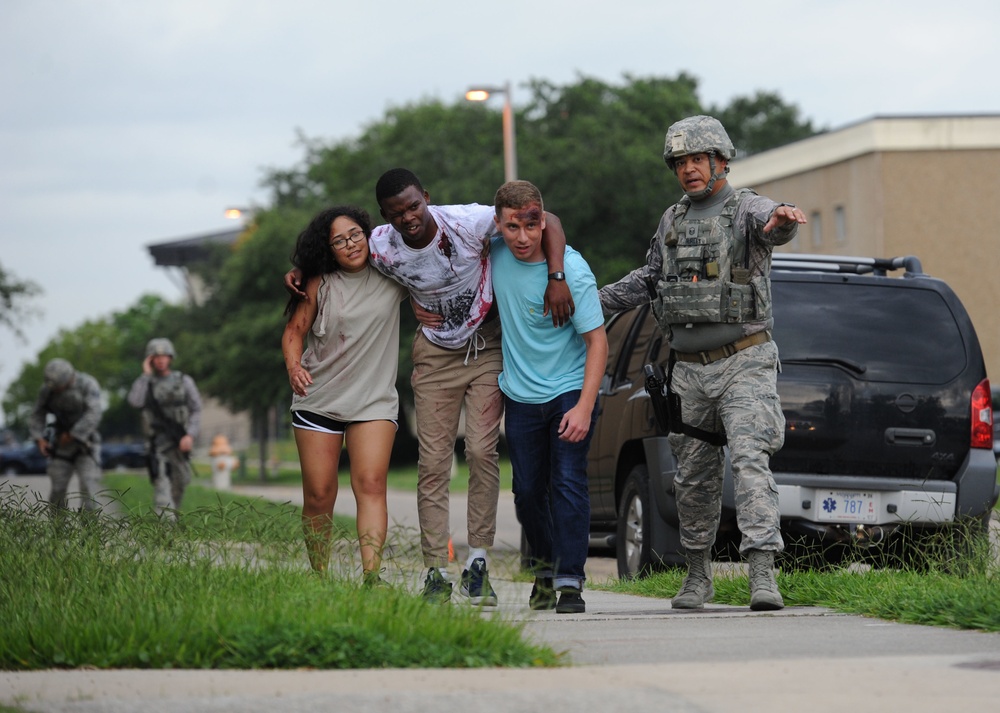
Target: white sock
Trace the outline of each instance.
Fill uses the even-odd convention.
[[[474,559],[481,558],[485,561],[487,557],[487,553],[485,548],[470,548],[470,549],[466,565],[466,569],[470,569]]]

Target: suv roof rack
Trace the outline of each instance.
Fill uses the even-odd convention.
[[[909,278],[924,275],[920,260],[915,256],[902,256],[890,258],[788,253],[772,253],[772,267],[784,270],[843,273],[886,275],[888,271],[902,269],[906,270],[903,277]]]

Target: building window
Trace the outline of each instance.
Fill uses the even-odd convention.
[[[810,214],[809,221],[811,226],[812,244],[813,248],[820,248],[822,245],[822,230],[821,215],[819,211],[814,211]]]
[[[847,242],[847,236],[846,213],[844,206],[836,206],[834,209],[836,240],[838,244],[843,244]]]

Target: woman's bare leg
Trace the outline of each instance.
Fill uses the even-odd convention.
[[[351,483],[357,504],[357,525],[363,570],[367,574],[371,573],[377,575],[381,569],[381,557],[387,533],[386,479],[392,447],[396,432],[396,425],[389,421],[371,421],[352,424],[346,430],[346,439],[351,468]]]
[[[331,556],[333,527],[333,511],[338,492],[338,468],[344,436],[297,428],[293,428],[301,466],[304,501],[302,512],[302,519],[307,553],[312,569],[318,572],[325,572]]]

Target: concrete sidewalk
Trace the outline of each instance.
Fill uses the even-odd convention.
[[[509,580],[498,572],[493,581],[501,604],[482,615],[502,618],[523,627],[525,636],[565,654],[568,666],[556,669],[408,669],[340,671],[47,671],[23,673],[0,672],[0,702],[40,713],[139,712],[147,713],[326,712],[402,713],[473,707],[496,713],[531,711],[590,713],[631,709],[697,713],[776,713],[807,710],[816,713],[840,713],[845,709],[871,708],[922,713],[961,710],[994,710],[1000,697],[1000,635],[909,625],[837,614],[823,608],[793,607],[774,613],[752,613],[747,608],[711,604],[699,612],[674,611],[666,601],[586,589],[587,613],[573,615],[531,611],[526,605],[531,584]],[[415,517],[415,496],[401,495],[399,509],[390,504],[393,519],[410,528],[407,511]],[[280,501],[301,502],[301,495],[290,489],[260,494]],[[343,512],[351,498],[346,492],[338,501],[338,512]],[[467,606],[457,594],[451,606]],[[416,590],[418,571],[409,585]],[[590,581],[600,581],[588,568]]]
[[[571,666],[555,669],[409,669],[338,671],[100,671],[88,670],[0,673],[0,701],[40,713],[142,712],[147,713],[272,713],[276,711],[299,713],[399,713],[475,708],[497,713],[532,711],[590,713],[626,710],[674,711],[688,713],[779,713],[784,712],[841,713],[846,709],[871,708],[912,713],[994,709],[1000,697],[1000,635],[903,625],[834,614],[824,609],[792,607],[774,614],[754,614],[745,608],[711,605],[701,612],[672,612],[670,602],[587,590],[587,613],[570,615],[531,611],[526,607],[529,585],[500,579],[496,584],[501,604],[493,614],[523,625],[525,636],[566,653]]]

